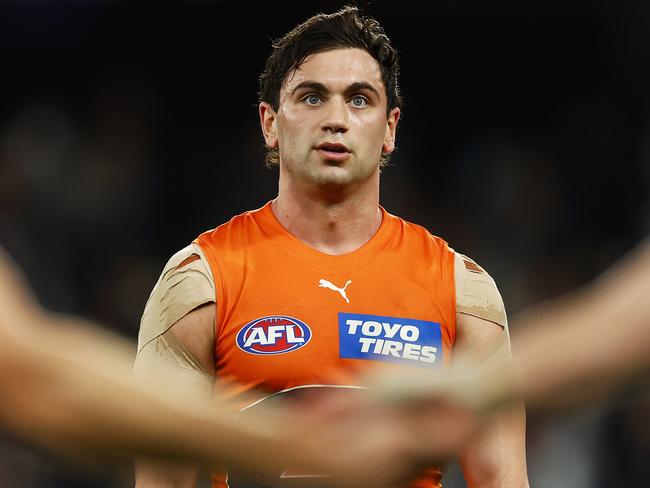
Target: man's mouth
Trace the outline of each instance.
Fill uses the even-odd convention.
[[[322,157],[326,160],[335,161],[342,161],[346,159],[350,156],[350,151],[345,145],[338,143],[331,143],[327,142],[321,144],[317,146],[318,151]]]
[[[349,152],[348,148],[344,145],[339,143],[324,143],[320,145],[319,144],[318,149],[329,152],[342,153],[347,153]]]

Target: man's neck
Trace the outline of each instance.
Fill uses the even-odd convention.
[[[361,247],[377,232],[382,220],[382,215],[379,208],[378,191],[361,191],[344,198],[333,200],[327,200],[300,192],[291,191],[280,184],[279,196],[272,202],[273,212],[282,225],[294,236],[308,245],[326,254],[339,255],[350,253]]]

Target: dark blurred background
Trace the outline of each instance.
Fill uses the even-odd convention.
[[[142,308],[167,258],[199,234],[246,210],[258,207],[275,196],[277,173],[265,168],[257,112],[257,78],[270,51],[270,42],[313,13],[338,9],[344,2],[115,2],[90,0],[83,2],[26,1],[0,3],[0,242],[25,269],[40,299],[53,310],[83,314],[135,341]],[[530,304],[562,293],[593,278],[650,232],[650,3],[642,2],[495,1],[440,1],[428,6],[416,1],[356,2],[381,21],[402,56],[401,86],[406,101],[398,133],[398,148],[382,178],[382,204],[391,212],[421,224],[482,264],[496,279],[511,317]],[[531,486],[584,488],[650,486],[646,465],[650,455],[650,400],[639,396],[634,402],[548,419],[529,419],[528,451]],[[61,487],[120,488],[132,485],[131,470],[72,466],[6,436],[0,438],[0,487]],[[451,470],[446,487],[464,486],[456,469]]]

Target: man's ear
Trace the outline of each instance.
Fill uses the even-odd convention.
[[[382,148],[382,152],[387,153],[392,153],[395,148],[396,136],[396,130],[400,115],[400,109],[396,107],[392,109],[387,119],[384,141]]]
[[[269,103],[265,102],[261,102],[259,105],[259,113],[261,126],[266,146],[273,149],[278,147],[278,140],[276,126],[277,115]]]

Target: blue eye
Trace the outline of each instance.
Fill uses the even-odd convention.
[[[307,105],[318,105],[321,101],[320,97],[319,96],[314,94],[310,94],[305,97],[304,100]]]
[[[366,107],[368,102],[366,98],[360,95],[358,95],[353,97],[351,101],[352,105],[356,108],[362,108]]]

